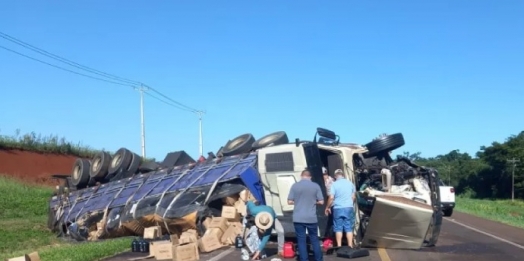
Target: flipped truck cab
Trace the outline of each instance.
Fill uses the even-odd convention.
[[[264,190],[265,204],[273,207],[286,232],[286,236],[292,236],[294,232],[292,217],[294,206],[288,204],[287,199],[291,186],[301,179],[300,174],[306,168],[312,173],[312,181],[320,185],[326,203],[328,198],[321,168],[326,167],[331,177],[336,169],[343,169],[347,179],[355,184],[358,199],[355,205],[355,219],[354,232],[356,244],[365,247],[399,248],[406,249],[420,249],[423,245],[432,246],[436,244],[440,230],[442,219],[438,182],[438,173],[434,170],[415,165],[406,158],[399,158],[394,162],[389,155],[391,151],[404,145],[404,140],[402,134],[385,135],[363,146],[356,144],[340,144],[337,135],[333,132],[319,127],[312,142],[296,140],[295,143],[275,144],[258,149],[258,169]],[[324,214],[325,205],[319,205],[317,210],[320,238],[332,237],[332,217]],[[274,133],[260,139],[267,139]],[[317,135],[321,137],[317,143]]]

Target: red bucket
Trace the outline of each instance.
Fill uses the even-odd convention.
[[[285,258],[294,258],[296,254],[295,251],[294,244],[291,242],[285,242],[283,246],[283,250],[282,257]]]

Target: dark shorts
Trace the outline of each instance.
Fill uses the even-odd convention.
[[[350,207],[346,208],[341,208],[333,209],[333,231],[336,232],[353,232],[353,230],[355,219],[355,215],[354,208]]]

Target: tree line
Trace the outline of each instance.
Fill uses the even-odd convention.
[[[489,146],[481,146],[480,150],[474,156],[455,150],[451,151],[446,154],[426,158],[421,156],[421,152],[412,153],[404,151],[402,156],[406,156],[418,164],[428,167],[432,167],[438,170],[441,179],[445,184],[455,187],[456,193],[466,197],[477,198],[511,198],[512,188],[512,173],[514,165],[510,160],[515,159],[519,161],[515,165],[514,172],[515,198],[524,199],[524,130],[517,135],[511,135],[504,143],[494,142]]]

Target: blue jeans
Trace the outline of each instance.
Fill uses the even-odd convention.
[[[320,244],[318,236],[318,223],[294,223],[294,226],[297,239],[298,249],[299,261],[308,261],[309,257],[307,248],[306,233],[306,229],[309,236],[311,245],[312,245],[312,249],[314,253],[315,261],[323,261],[323,255],[321,251]]]
[[[346,208],[334,208],[333,211],[333,230],[335,233],[340,232],[352,233],[354,225],[355,219],[354,207],[348,207]]]

